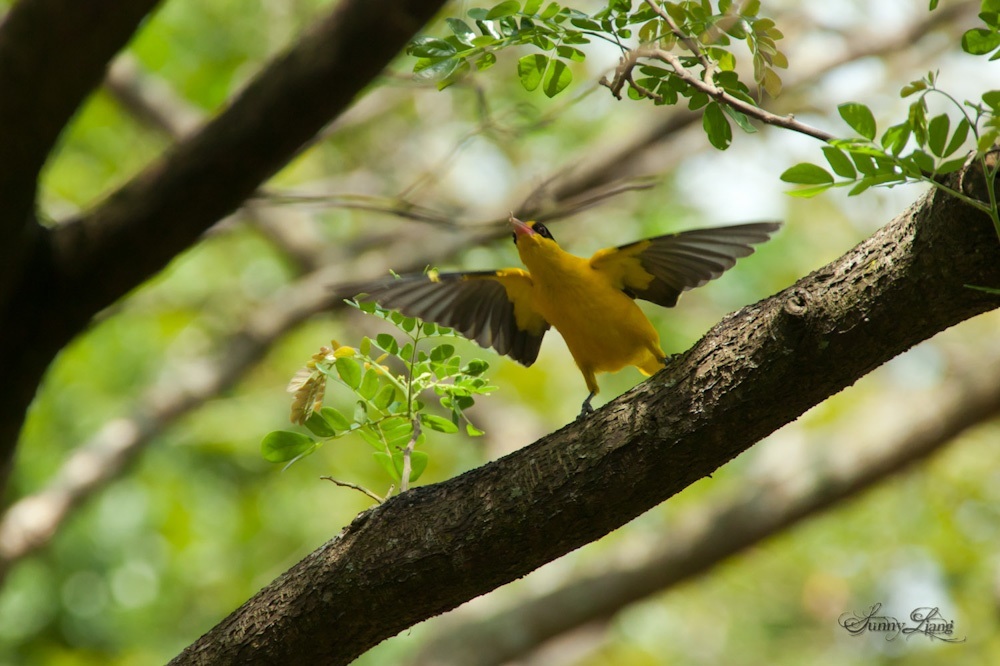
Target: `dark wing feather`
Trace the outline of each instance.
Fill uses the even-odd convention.
[[[484,347],[489,347],[527,366],[536,360],[543,337],[550,324],[530,307],[530,275],[518,269],[507,269],[502,271],[439,273],[394,277],[350,287],[360,301],[374,301],[386,308],[452,328]]]
[[[590,260],[591,266],[597,270],[605,271],[616,285],[631,296],[653,302],[666,307],[674,307],[681,292],[701,286],[720,276],[735,265],[737,259],[754,253],[753,245],[766,241],[781,225],[774,221],[686,231],[648,239],[598,252]]]

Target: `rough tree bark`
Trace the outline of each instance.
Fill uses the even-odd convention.
[[[962,351],[963,360],[948,368],[949,379],[916,397],[910,392],[888,398],[889,410],[901,415],[891,432],[870,433],[870,418],[887,413],[882,403],[874,409],[858,409],[857,427],[847,427],[821,451],[810,451],[800,465],[791,468],[786,464],[761,474],[758,468],[750,481],[724,500],[686,510],[643,555],[626,557],[604,556],[600,570],[574,578],[560,587],[526,599],[520,599],[484,618],[470,612],[455,622],[442,623],[428,640],[424,640],[409,666],[498,666],[520,660],[540,664],[536,652],[552,639],[606,622],[632,604],[675,588],[715,569],[721,562],[745,552],[778,534],[790,536],[789,530],[829,509],[835,510],[895,474],[908,471],[947,446],[966,431],[1000,416],[1000,351],[988,343]]]
[[[220,114],[90,211],[77,218],[52,226],[41,226],[34,216],[37,175],[61,131],[89,93],[102,82],[108,62],[127,42],[156,2],[112,0],[21,0],[0,23],[0,273],[0,367],[8,395],[0,403],[0,492],[6,480],[24,415],[45,370],[59,349],[87,326],[93,316],[164,267],[214,223],[237,208],[248,195],[292,158],[322,127],[348,107],[358,93],[373,80],[425,22],[444,4],[444,0],[345,0],[320,19],[285,52],[266,66]]]
[[[524,575],[547,562],[600,537],[704,477],[770,433],[906,349],[963,320],[1000,306],[1000,298],[965,285],[1000,285],[1000,241],[985,215],[932,191],[905,213],[848,253],[775,296],[730,315],[664,371],[586,419],[571,424],[525,448],[447,482],[414,489],[360,515],[344,532],[297,564],[178,656],[171,664],[347,663],[369,648],[404,629]],[[983,179],[969,172],[960,176],[972,187]]]

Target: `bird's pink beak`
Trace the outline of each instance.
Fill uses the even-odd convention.
[[[515,235],[535,235],[536,233],[530,226],[515,217],[511,214],[508,221],[514,228]]]

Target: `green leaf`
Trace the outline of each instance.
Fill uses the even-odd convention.
[[[572,72],[563,60],[552,59],[544,74],[543,81],[543,91],[547,97],[552,98],[566,88],[572,82]]]
[[[910,157],[920,170],[927,173],[933,173],[935,164],[932,157],[922,150],[914,150]]]
[[[453,33],[461,42],[468,45],[472,45],[472,42],[477,36],[471,27],[466,23],[460,19],[452,18],[445,18],[446,22]]]
[[[571,46],[561,45],[556,48],[557,55],[568,60],[576,62],[581,62],[585,60],[585,53],[581,50]]]
[[[824,185],[829,186],[833,184],[834,180],[833,176],[827,171],[821,167],[810,163],[800,163],[788,169],[780,175],[780,179],[785,182],[796,184],[811,185]],[[802,192],[800,189],[793,192]]]
[[[728,120],[719,104],[713,101],[706,106],[703,115],[703,127],[712,145],[719,150],[725,150],[732,144],[732,130]]]
[[[909,106],[908,123],[911,129],[913,135],[918,145],[922,146],[926,144],[927,136],[926,107],[926,101],[922,98],[920,98]]]
[[[407,419],[401,418],[399,419],[393,419],[390,425],[383,424],[382,429],[386,444],[390,449],[403,447],[407,445],[412,438],[413,430],[413,424]]]
[[[399,351],[399,347],[398,343],[392,335],[385,333],[377,334],[375,341],[377,346],[383,350],[391,354],[395,354]]]
[[[903,87],[900,92],[900,96],[903,98],[910,96],[919,91],[927,89],[927,83],[923,80],[915,80]]]
[[[355,404],[354,415],[354,421],[358,424],[364,424],[368,422],[368,415],[366,402],[362,400],[358,400]]]
[[[1000,113],[1000,90],[992,90],[983,94],[982,97],[983,102],[993,110],[994,114]]]
[[[873,183],[870,178],[865,178],[860,181],[848,192],[848,196],[856,196],[865,191],[871,187]]]
[[[448,58],[436,61],[425,59],[419,60],[415,66],[414,71],[414,78],[423,81],[434,81],[445,80],[450,76],[455,73],[462,61],[456,58]]]
[[[876,124],[875,119],[870,109],[863,104],[851,102],[842,104],[838,108],[841,116],[849,126],[853,129],[860,135],[870,140],[874,140],[876,133]]]
[[[889,127],[884,133],[881,141],[883,148],[890,151],[893,155],[898,156],[902,151],[909,139],[911,132],[909,122],[905,122]]]
[[[474,437],[483,436],[485,432],[475,427],[471,422],[466,422],[466,430],[468,435]]]
[[[953,154],[963,146],[967,138],[971,126],[968,120],[963,116],[944,151],[942,157],[947,157]]]
[[[550,2],[542,12],[539,17],[546,20],[550,19],[559,13],[560,7],[558,3],[554,2]]]
[[[478,359],[472,359],[462,370],[463,373],[470,376],[478,376],[484,373],[489,368],[489,364],[485,361]]]
[[[965,156],[944,162],[938,166],[935,170],[935,174],[943,175],[957,171],[963,167],[967,159]]]
[[[399,482],[401,479],[401,470],[397,470],[395,466],[392,458],[389,454],[382,451],[377,451],[372,454],[376,461],[382,468],[394,481]]]
[[[336,433],[333,427],[325,420],[320,412],[312,412],[303,424],[307,428],[316,436],[327,438],[335,436]]]
[[[371,430],[370,427],[364,427],[357,430],[358,433],[364,441],[378,451],[384,451],[385,445],[380,436]]]
[[[822,149],[824,154],[834,173],[845,178],[852,179],[856,178],[856,171],[850,158],[841,150],[833,146],[823,146]]]
[[[777,97],[780,93],[782,89],[782,83],[780,78],[774,70],[770,68],[765,68],[763,72],[763,76],[761,80],[761,84],[767,93],[773,98]]]
[[[430,360],[437,362],[442,362],[453,356],[455,352],[455,348],[453,345],[445,343],[432,349],[430,353]]]
[[[439,58],[448,57],[456,54],[457,50],[453,45],[446,41],[430,37],[418,37],[411,42],[408,49],[409,54],[417,57],[426,58]]]
[[[734,109],[728,105],[723,105],[722,107],[725,112],[740,128],[743,132],[750,134],[757,132],[757,128],[753,126],[748,117],[743,113]]]
[[[374,369],[370,368],[365,371],[360,385],[358,389],[358,394],[366,400],[371,400],[375,395],[378,390],[380,383],[378,374]]]
[[[530,54],[521,57],[518,61],[518,65],[517,69],[519,78],[524,89],[530,92],[535,90],[540,84],[548,62],[548,57],[542,54]]]
[[[939,157],[943,156],[945,146],[948,136],[950,128],[950,118],[945,114],[941,114],[934,117],[929,121],[928,128],[928,146],[933,154]]]
[[[410,452],[411,471],[409,480],[411,483],[417,481],[427,468],[429,457],[427,453],[415,450]],[[399,474],[402,475],[402,463],[403,453],[394,454],[394,457],[399,456]]]
[[[422,413],[419,417],[422,424],[434,430],[449,434],[458,432],[457,426],[451,420],[432,414]]]
[[[396,389],[392,384],[386,384],[381,387],[372,400],[372,404],[378,409],[383,411],[387,410],[395,399]]]
[[[852,151],[849,154],[858,171],[867,176],[874,175],[878,172],[878,168],[872,155],[864,152]]]
[[[799,198],[810,198],[824,192],[834,185],[831,183],[812,187],[808,187],[795,190],[791,190],[785,191],[788,195]]]
[[[335,365],[337,372],[341,379],[349,388],[356,389],[360,386],[362,374],[360,365],[354,358],[348,357],[341,357],[336,360]]]
[[[497,61],[496,55],[490,52],[485,52],[475,63],[478,71],[483,71],[495,65]]]
[[[542,4],[544,0],[526,0],[526,1],[522,10],[522,13],[528,15],[535,15],[538,11]]]
[[[261,442],[261,453],[265,460],[276,463],[286,462],[308,453],[318,445],[313,439],[303,434],[289,431],[274,431],[266,435]]]
[[[325,421],[331,425],[336,431],[345,431],[351,429],[351,422],[335,408],[327,406],[322,408],[320,412]]]
[[[1000,45],[1000,32],[997,32],[983,28],[975,28],[964,33],[961,40],[962,48],[965,52],[974,55],[984,55],[990,53]]]
[[[489,10],[485,17],[487,20],[491,20],[514,15],[520,10],[520,3],[515,0],[507,0],[495,6]]]

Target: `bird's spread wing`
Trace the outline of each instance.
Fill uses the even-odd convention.
[[[530,274],[520,269],[511,268],[495,271],[443,273],[431,272],[427,274],[395,277],[357,286],[358,300],[372,300],[387,308],[455,329],[484,347],[493,347],[499,354],[506,355],[525,365],[530,365],[536,360],[542,339],[550,324],[532,307]]]
[[[752,245],[766,241],[781,225],[775,221],[687,231],[643,240],[619,247],[601,250],[592,256],[590,263],[592,268],[605,274],[614,286],[635,298],[640,298],[667,307],[673,307],[682,292],[702,285],[719,276],[734,265],[737,259],[753,253]]]

